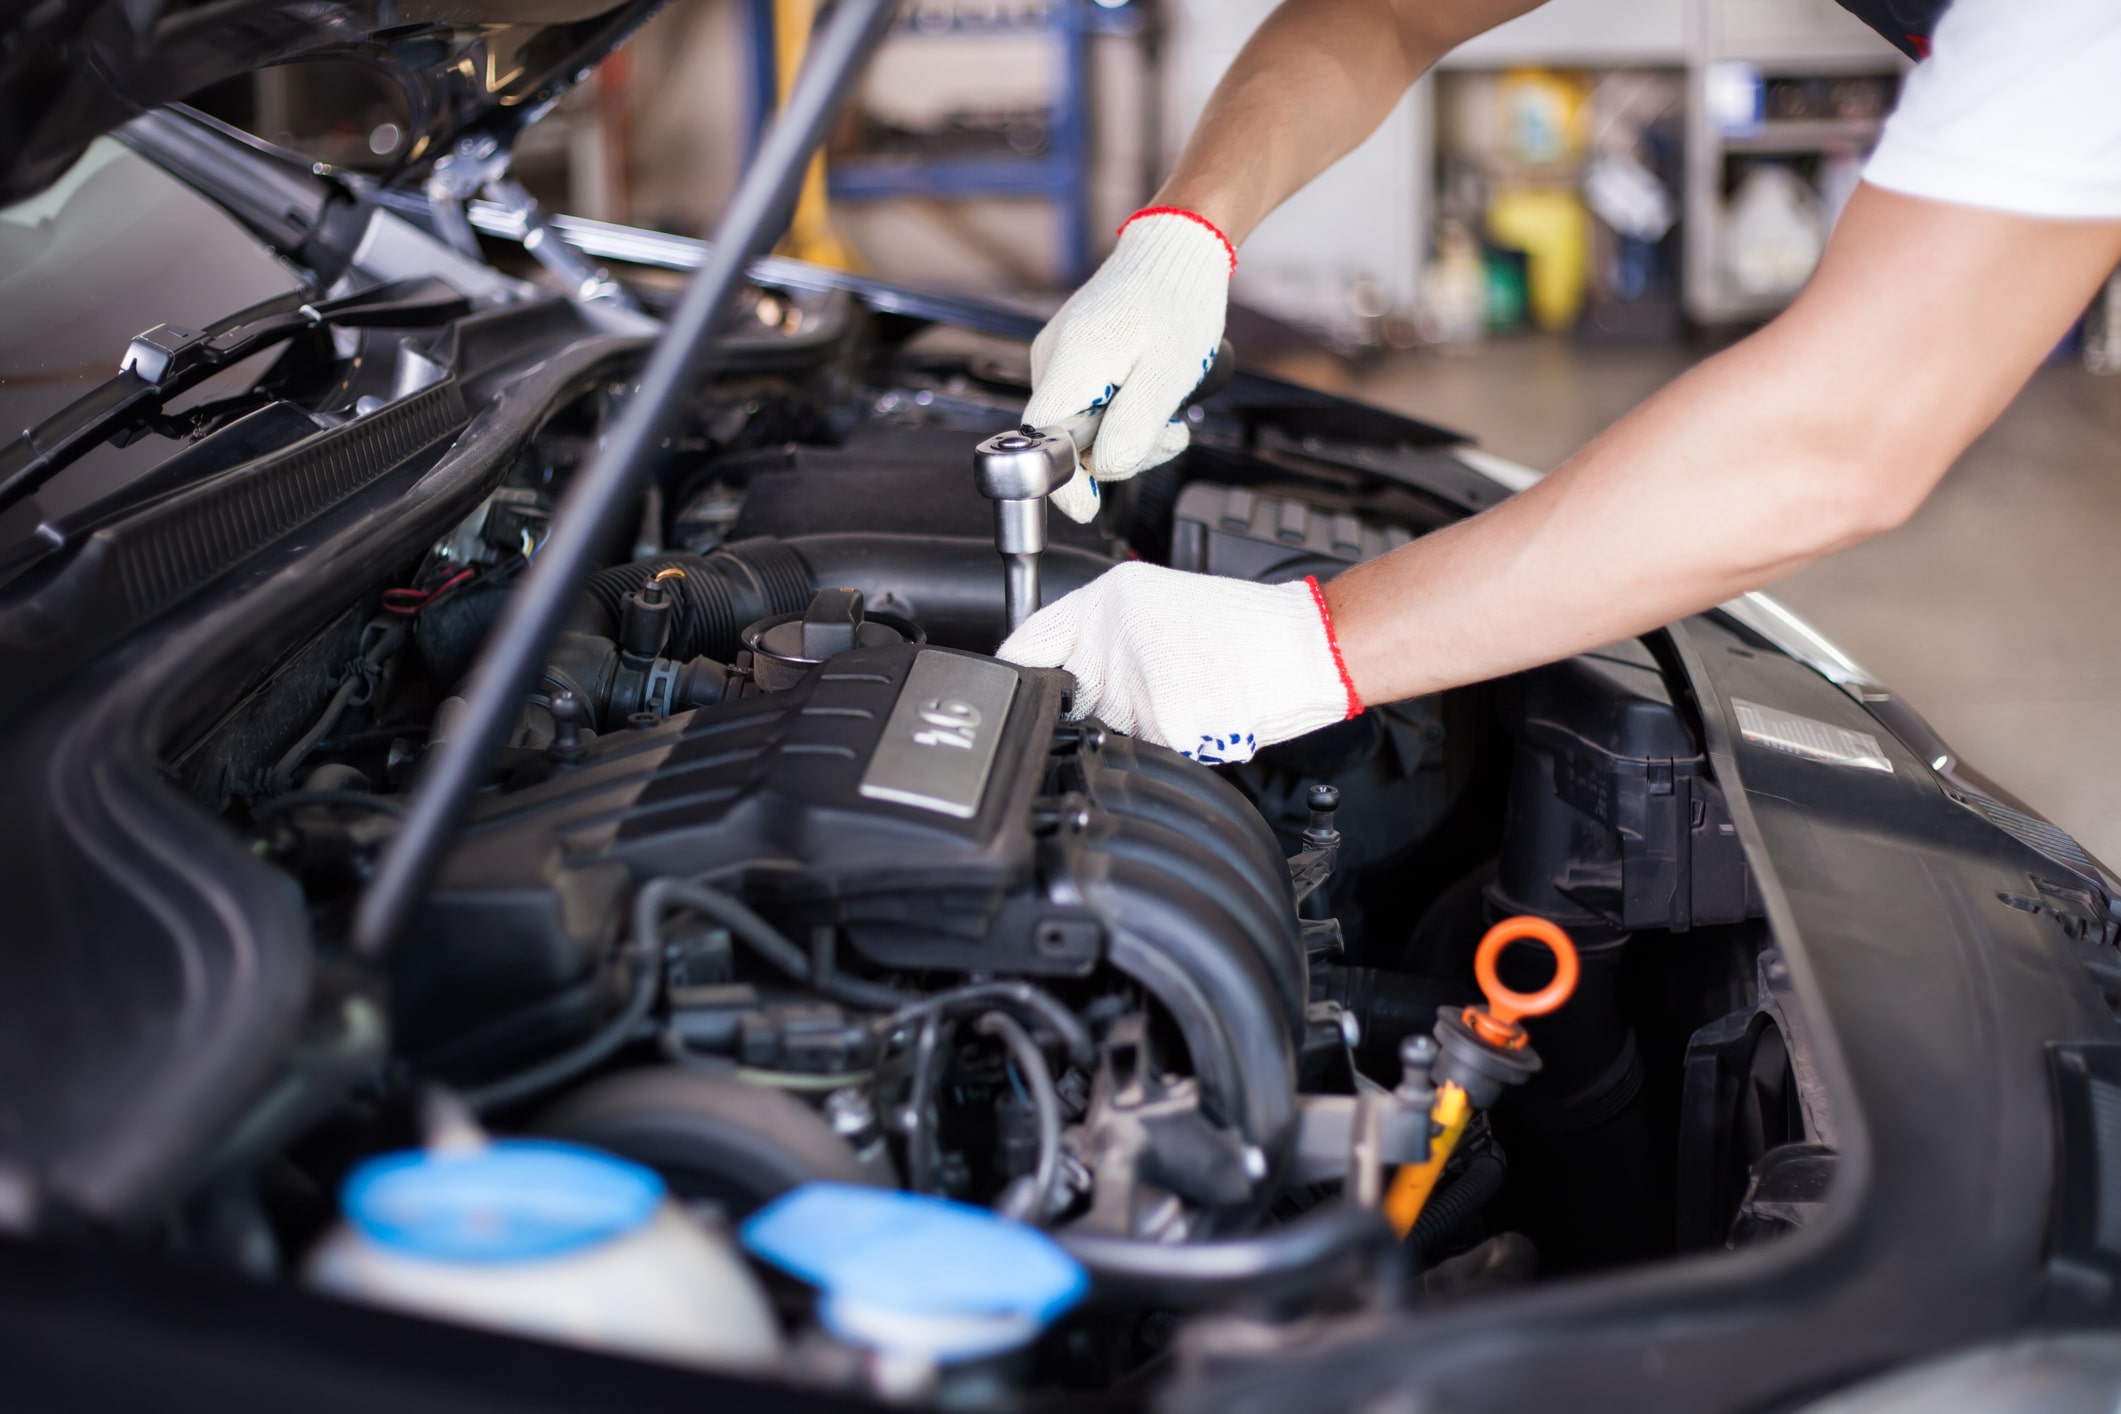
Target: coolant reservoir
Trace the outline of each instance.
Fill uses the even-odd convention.
[[[613,1352],[724,1369],[758,1369],[781,1355],[781,1337],[759,1285],[732,1245],[674,1206],[655,1172],[592,1149],[557,1142],[500,1140],[462,1151],[411,1151],[373,1159],[357,1167],[342,1192],[343,1222],[313,1250],[305,1270],[309,1285],[328,1294],[495,1329]]]

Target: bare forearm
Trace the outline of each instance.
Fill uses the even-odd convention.
[[[1542,483],[1500,507],[1345,575],[1327,591],[1348,669],[1365,701],[1385,701],[1496,676],[1634,635],[1757,587],[1902,521],[2009,400],[2121,253],[2121,226],[2046,222],[1926,203],[1865,188],[1851,205],[1818,276],[1796,306],[1761,333],[1702,365],[1635,411]]]
[[[1287,0],[1256,30],[1218,86],[1184,151],[1153,203],[1190,209],[1213,221],[1233,242],[1241,242],[1268,213],[1372,133],[1413,82],[1454,44],[1538,3],[1534,0]]]
[[[1349,670],[1364,701],[1389,701],[1517,671],[1639,633],[1778,578],[1888,522],[1890,511],[1837,498],[1839,458],[1803,447],[1745,397],[1748,358],[1736,349],[1673,384],[1540,484],[1490,512],[1428,537],[1337,580],[1327,592]]]

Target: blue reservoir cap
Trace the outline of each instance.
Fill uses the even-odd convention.
[[[359,1232],[373,1242],[404,1254],[440,1261],[506,1263],[548,1257],[592,1246],[635,1230],[650,1220],[665,1195],[664,1184],[652,1170],[585,1147],[549,1141],[500,1140],[466,1153],[401,1152],[365,1161],[354,1170],[342,1193],[342,1209]]]
[[[881,1329],[912,1332],[904,1317],[925,1321],[921,1342],[942,1359],[967,1358],[993,1347],[1022,1343],[1083,1297],[1087,1274],[1056,1242],[1032,1227],[996,1216],[987,1210],[931,1196],[854,1185],[813,1183],[801,1186],[753,1215],[739,1232],[750,1252],[822,1289],[825,1322],[852,1338],[874,1339]]]

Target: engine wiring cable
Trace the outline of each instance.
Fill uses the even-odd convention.
[[[910,1188],[927,1192],[933,1181],[932,1127],[929,1112],[941,1073],[940,1056],[956,1013],[983,1008],[977,1029],[1004,1042],[1031,1089],[1040,1129],[1040,1158],[1032,1183],[1018,1202],[1026,1214],[1043,1215],[1059,1178],[1060,1105],[1050,1066],[1029,1029],[997,1007],[1018,1009],[1052,1032],[1077,1064],[1094,1064],[1094,1042],[1086,1026],[1048,992],[1021,981],[977,981],[921,997],[837,971],[834,960],[835,930],[822,926],[812,930],[809,952],[736,897],[699,880],[666,876],[651,881],[637,894],[635,928],[653,957],[663,955],[662,917],[671,908],[686,908],[728,928],[732,936],[775,969],[853,1008],[887,1012],[872,1024],[885,1041],[917,1025],[907,1097],[897,1124],[905,1149]],[[674,1031],[665,1031],[662,1049],[674,1058],[697,1060]],[[804,1087],[778,1078],[766,1082],[793,1089]]]
[[[431,728],[432,712],[423,710],[393,714],[374,726],[327,736],[316,744],[312,752],[346,752],[388,743],[401,738],[424,736]]]
[[[1051,994],[1022,981],[980,981],[946,989],[908,1005],[875,1023],[886,1041],[918,1023],[906,1104],[900,1109],[898,1126],[905,1146],[910,1187],[915,1191],[929,1191],[933,1160],[929,1148],[929,1108],[940,1076],[936,1058],[954,1021],[952,1015],[981,1007],[991,1014],[998,1004],[1016,1007],[1043,1023],[1059,1038],[1071,1060],[1087,1069],[1096,1063],[1095,1045],[1088,1028]],[[1039,1049],[1029,1030],[1019,1027],[1033,1052]],[[1053,1150],[1057,1174],[1058,1146]],[[1058,1092],[1053,1088],[1057,1116]]]
[[[414,616],[457,587],[473,579],[477,573],[475,568],[468,567],[455,572],[431,589],[400,587],[383,590],[381,597],[381,606],[386,612],[405,617]]]
[[[279,790],[291,784],[299,767],[330,733],[348,708],[373,701],[388,662],[402,646],[407,636],[404,624],[378,619],[369,621],[362,629],[362,647],[314,725],[281,756],[267,776],[268,790]]]
[[[1403,1277],[1397,1233],[1376,1211],[1341,1203],[1320,1206],[1281,1226],[1257,1234],[1176,1244],[1069,1229],[1055,1234],[1058,1243],[1090,1273],[1095,1298],[1126,1303],[1141,1301],[1183,1312],[1243,1306],[1279,1293],[1341,1289],[1351,1268],[1368,1276],[1374,1302],[1385,1308],[1397,1304]]]
[[[1096,1046],[1087,1026],[1047,991],[1020,980],[983,980],[951,987],[906,1005],[878,1023],[887,1034],[897,1032],[932,1014],[967,1010],[979,1003],[1010,1005],[1044,1023],[1061,1041],[1073,1062],[1087,1070],[1096,1064]]]
[[[270,785],[282,785],[291,781],[295,772],[315,748],[316,744],[327,736],[364,685],[364,678],[358,672],[349,672],[340,682],[314,725],[285,752],[268,773],[267,779]]]
[[[754,1067],[737,1067],[733,1073],[740,1080],[773,1088],[802,1092],[826,1093],[852,1086],[862,1086],[872,1083],[875,1078],[874,1071],[854,1071],[817,1074],[762,1069]]]
[[[475,582],[483,586],[506,580],[530,564],[543,543],[528,526],[520,527],[517,555],[483,571],[476,565],[463,567],[447,575],[431,587],[403,586],[386,589],[380,594],[380,607],[386,612],[402,618],[414,617],[460,587]],[[533,514],[529,508],[518,508],[518,514]]]
[[[657,962],[665,953],[664,915],[675,907],[689,910],[722,925],[757,956],[794,981],[805,983],[854,1008],[889,1011],[871,1024],[886,1041],[918,1025],[907,1098],[898,1126],[905,1147],[910,1188],[926,1192],[934,1178],[928,1112],[940,1074],[939,1057],[957,1014],[983,1009],[975,1028],[1002,1041],[1030,1086],[1040,1129],[1040,1161],[1021,1205],[1033,1215],[1045,1213],[1059,1178],[1061,1109],[1050,1065],[1029,1028],[999,1008],[1018,1010],[1053,1033],[1074,1063],[1087,1066],[1095,1063],[1095,1044],[1087,1027],[1057,998],[1030,983],[1012,980],[978,980],[921,997],[833,970],[831,929],[813,930],[810,952],[734,896],[696,879],[662,876],[648,882],[636,893],[633,927],[645,984],[637,1005],[580,1048],[500,1086],[511,1087],[503,1100],[490,1099],[485,1091],[471,1091],[474,1106],[489,1107],[521,1098],[517,1085],[533,1079],[545,1089],[604,1059],[631,1035],[654,1001]],[[659,1041],[665,1055],[681,1063],[714,1065],[711,1059],[694,1055],[679,1034],[666,1027]],[[776,1077],[761,1082],[804,1089],[794,1078]],[[853,1083],[847,1076],[835,1076],[834,1085]]]
[[[665,875],[644,886],[642,897],[654,902],[637,915],[645,920],[660,952],[662,913],[672,906],[683,906],[724,926],[758,956],[795,981],[807,983],[845,1005],[872,1011],[903,1007],[914,1000],[911,994],[829,969],[830,949],[818,953],[829,965],[824,971],[814,965],[813,957],[763,917],[730,894],[699,881]]]
[[[854,1006],[875,1009],[904,1005],[912,995],[901,990],[847,975],[839,970],[836,963],[837,930],[832,925],[819,925],[811,930],[812,946],[808,960],[811,984],[829,995]]]
[[[932,1187],[934,1165],[928,1112],[938,1071],[936,1061],[950,1025],[939,1012],[930,1012],[923,1018],[916,1042],[907,1103],[902,1112],[900,1125],[906,1150],[908,1187],[913,1192],[929,1192]]]
[[[660,879],[643,886],[635,898],[632,945],[624,953],[632,969],[632,984],[626,1004],[611,1020],[574,1047],[505,1078],[460,1091],[461,1099],[477,1114],[508,1107],[552,1089],[583,1074],[610,1057],[633,1038],[650,1013],[660,991],[663,950],[656,915],[661,905],[655,891]]]
[[[798,1092],[824,1092],[873,1083],[876,1077],[874,1070],[837,1071],[826,1073],[795,1072],[743,1066],[725,1057],[694,1051],[676,1026],[666,1024],[658,1035],[658,1048],[667,1060],[684,1068],[736,1079],[767,1087]]]
[[[1005,1189],[1000,1207],[1003,1216],[1042,1226],[1046,1223],[1060,1170],[1061,1108],[1057,1090],[1044,1054],[1023,1025],[1003,1011],[987,1011],[973,1023],[976,1032],[1002,1041],[1030,1092],[1037,1125],[1037,1159],[1030,1183],[1014,1182]]]
[[[248,807],[253,821],[262,821],[305,808],[341,808],[362,810],[400,819],[405,815],[405,806],[398,800],[365,792],[347,789],[319,789],[287,792],[255,801]]]
[[[695,879],[666,876],[650,882],[656,906],[642,914],[660,946],[662,913],[672,906],[687,907],[726,927],[755,954],[793,980],[811,985],[835,1000],[858,1009],[889,1012],[875,1026],[887,1037],[938,1011],[966,1012],[981,1004],[1009,1006],[1045,1025],[1060,1039],[1074,1062],[1087,1068],[1095,1063],[1095,1045],[1088,1029],[1068,1008],[1042,989],[1020,980],[977,981],[956,986],[923,997],[832,969],[831,943],[813,933],[813,950],[807,951],[733,895]]]
[[[373,878],[356,905],[350,944],[357,957],[382,958],[397,941],[504,740],[594,566],[682,409],[717,361],[716,335],[740,290],[749,264],[786,222],[813,153],[896,15],[891,0],[839,0],[818,27],[788,100],[737,184],[713,242],[644,365],[637,386],[590,462],[572,478],[547,537],[518,590],[509,597],[468,682],[461,724],[426,764],[405,825],[380,858]]]

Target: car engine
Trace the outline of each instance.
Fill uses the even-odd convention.
[[[124,689],[168,705],[167,665],[197,670],[161,737],[156,772],[216,825],[259,908],[297,908],[315,951],[218,1126],[154,1131],[180,1161],[132,1169],[111,1210],[175,1209],[173,1247],[188,1260],[472,1325],[875,1396],[1003,1405],[1025,1388],[1112,1390],[1161,1370],[1586,1271],[1800,1226],[1755,1167],[1807,1140],[1748,875],[1688,708],[1648,644],[1624,643],[1517,679],[1394,704],[1230,766],[1131,739],[1076,711],[1071,677],[995,657],[1026,579],[973,475],[974,449],[1012,424],[1028,383],[1021,341],[884,315],[846,293],[756,286],[625,525],[605,548],[385,954],[362,950],[355,916],[433,766],[464,726],[482,666],[591,453],[632,396],[629,345],[558,301],[479,313],[427,295],[425,334],[369,325],[310,348],[358,434],[362,396],[458,418],[557,366],[522,434],[452,506],[361,521],[386,554],[285,592],[272,633],[211,640],[254,666],[205,672],[202,653],[150,658]],[[1446,433],[1247,374],[1189,414],[1192,448],[1117,491],[1094,526],[1053,523],[1036,568],[1049,600],[1132,558],[1268,582],[1330,577],[1499,498]],[[130,511],[24,602],[95,602],[115,632],[144,574],[170,584],[237,522],[202,499],[194,528]],[[483,1267],[492,1248],[613,1198],[647,1184],[662,1216],[596,1261],[676,1265],[656,1276]],[[640,1304],[682,1267],[699,1301]],[[1035,1292],[993,1288],[1042,1269],[1060,1274]],[[897,1256],[842,1270],[880,1242]]]
[[[1201,1125],[1237,1174],[1285,1146],[1293,1120],[1291,1064],[1307,1004],[1305,959],[1284,858],[1256,811],[1213,773],[1170,752],[1062,720],[1066,678],[919,641],[865,615],[859,591],[826,589],[752,638],[762,646],[785,635],[787,687],[767,689],[755,674],[721,702],[667,718],[639,711],[616,733],[555,735],[534,780],[484,802],[418,915],[402,995],[435,1000],[405,1016],[403,1038],[445,1068],[490,1064],[540,1037],[526,1015],[594,979],[632,900],[653,880],[693,880],[659,895],[665,908],[716,895],[776,919],[773,933],[725,929],[672,944],[683,981],[669,993],[670,1046],[812,1081],[874,1068],[877,1046],[848,1008],[921,1007],[920,996],[841,971],[836,960],[897,975],[1022,978],[1115,998],[1130,990],[1159,1005],[1199,1077]],[[738,945],[778,971],[764,991],[736,977]],[[752,541],[722,558],[764,560],[779,547]],[[1242,1204],[1256,1185],[1218,1181],[1219,1198]]]

